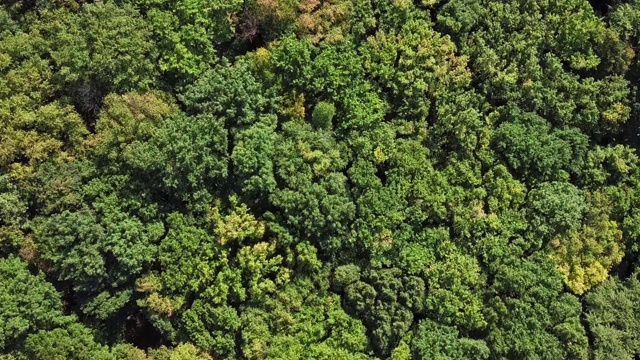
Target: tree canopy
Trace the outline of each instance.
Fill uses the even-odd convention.
[[[640,357],[640,86],[640,0],[607,1],[602,7],[586,0],[214,0],[9,0],[0,3],[0,359],[210,360],[215,359],[407,360],[412,359],[635,359]]]

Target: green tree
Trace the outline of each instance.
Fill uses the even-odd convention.
[[[131,301],[133,283],[138,276],[147,270],[156,257],[157,243],[163,234],[164,228],[163,224],[153,217],[153,205],[145,209],[140,209],[138,216],[128,212],[126,208],[128,199],[118,196],[116,191],[123,188],[123,178],[113,177],[111,183],[106,178],[91,182],[84,187],[84,201],[91,203],[91,207],[85,205],[78,209],[66,210],[48,217],[40,217],[34,220],[32,227],[34,231],[36,246],[39,256],[48,263],[50,268],[59,280],[68,282],[75,292],[75,296],[85,312],[105,321]]]
[[[325,102],[319,102],[314,108],[312,115],[312,120],[314,127],[324,129],[330,129],[332,126],[332,121],[335,114],[335,107],[333,104]]]
[[[73,360],[87,359],[110,360],[115,358],[110,353],[108,347],[95,342],[93,335],[89,329],[79,324],[73,324],[64,329],[60,328],[47,331],[42,330],[32,334],[27,338],[25,346],[25,354],[31,359],[40,360],[61,359],[61,358]]]
[[[414,314],[421,313],[424,309],[425,284],[423,280],[418,277],[403,274],[401,270],[396,268],[376,270],[372,270],[360,275],[360,280],[355,278],[354,268],[344,268],[338,268],[343,274],[346,270],[351,273],[348,281],[338,278],[336,285],[343,294],[344,305],[348,312],[361,319],[368,331],[368,335],[375,354],[382,357],[389,356],[412,326],[414,319]]]
[[[193,345],[186,343],[180,343],[175,348],[169,349],[163,346],[158,349],[149,352],[149,359],[156,360],[211,360],[211,358],[208,354],[204,353]]]
[[[553,263],[545,256],[539,253],[529,259],[507,258],[495,265],[494,281],[489,290],[490,297],[485,309],[488,326],[487,344],[491,351],[491,358],[520,358],[525,359],[544,358],[587,359],[588,343],[585,330],[580,321],[581,307],[577,298],[562,291],[563,287],[562,280]]]
[[[347,184],[347,178],[342,172],[346,165],[345,157],[346,149],[344,145],[336,142],[330,131],[324,130],[313,130],[309,124],[296,121],[290,121],[282,125],[282,139],[276,148],[276,153],[280,154],[276,161],[275,172],[282,180],[282,186],[271,194],[270,201],[278,210],[284,224],[288,225],[292,235],[312,240],[314,245],[324,254],[336,256],[348,232],[348,226],[353,217],[354,205],[350,197]]]
[[[363,48],[363,61],[368,74],[378,80],[380,88],[384,89],[389,102],[394,106],[394,116],[401,120],[408,120],[419,123],[424,123],[428,116],[434,100],[445,93],[469,84],[470,75],[466,67],[466,59],[457,57],[455,53],[456,47],[450,39],[439,34],[420,11],[410,13],[404,21],[398,25],[390,21],[384,22],[374,36],[369,37]]]
[[[154,46],[149,28],[134,8],[130,5],[118,6],[111,1],[104,3],[83,5],[77,13],[68,12],[64,8],[41,13],[41,21],[34,25],[34,30],[42,34],[47,41],[47,54],[51,59],[51,65],[55,71],[52,80],[61,90],[73,97],[75,103],[83,112],[94,114],[98,112],[103,97],[112,92],[121,93],[137,90],[146,90],[155,83]]]
[[[587,205],[579,189],[570,183],[556,182],[543,183],[530,191],[528,198],[528,207],[530,210],[529,221],[532,236],[537,237],[539,242],[537,248],[558,235],[577,229],[580,225],[583,215],[587,208]]]
[[[431,320],[427,319],[420,322],[413,336],[411,344],[413,358],[424,359],[428,358],[441,360],[466,359],[489,359],[489,349],[483,341],[458,337],[458,332],[455,328],[441,325]]]
[[[371,359],[366,355],[368,342],[363,324],[345,313],[341,306],[340,297],[327,291],[329,283],[326,271],[315,267],[306,277],[298,272],[292,281],[271,297],[266,297],[262,303],[245,309],[242,316],[243,324],[242,334],[243,342],[243,355],[250,359],[276,359],[284,357],[292,359]],[[269,333],[272,335],[265,338],[264,333]]]
[[[627,101],[628,88],[622,75],[629,62],[631,54],[616,32],[606,27],[604,22],[597,17],[587,1],[575,0],[558,3],[539,1],[524,3],[518,1],[496,2],[485,0],[458,0],[447,2],[438,12],[438,25],[444,33],[451,35],[463,55],[469,56],[474,79],[479,82],[482,93],[486,95],[491,103],[499,107],[506,104],[537,114],[557,125],[568,125],[578,127],[586,133],[601,136],[615,131],[630,116]]]
[[[528,113],[523,114],[517,110],[505,111],[505,118],[510,120],[501,124],[494,133],[493,144],[496,152],[501,156],[512,171],[522,179],[530,183],[541,181],[562,181],[567,179],[569,174],[579,173],[582,169],[588,146],[588,138],[576,129],[553,129],[545,120],[534,114]]]
[[[33,275],[29,270],[27,264],[14,256],[0,260],[0,314],[3,320],[0,326],[0,352],[7,353],[21,348],[26,337],[39,331],[48,331],[71,323],[71,318],[62,313],[62,302],[59,294],[52,285],[45,280],[44,274],[40,273]]]
[[[168,95],[158,92],[148,93],[129,93],[122,95],[111,94],[106,97],[99,117],[96,122],[94,134],[88,139],[88,143],[92,147],[93,153],[104,161],[104,168],[111,164],[118,168],[126,165],[136,167],[142,167],[146,162],[142,153],[146,150],[143,143],[150,141],[156,134],[165,120],[178,111]]]
[[[235,30],[235,25],[232,19],[234,14],[238,13],[242,8],[243,2],[238,0],[219,1],[213,2],[201,0],[175,0],[169,1],[147,0],[130,1],[145,12],[145,22],[150,29],[157,46],[159,68],[168,75],[171,80],[181,83],[187,83],[196,79],[207,70],[218,62],[218,52],[223,44],[228,44],[233,37]],[[120,1],[126,3],[129,1]]]
[[[640,351],[640,340],[637,336],[640,324],[637,311],[638,297],[638,279],[636,271],[626,280],[622,281],[615,277],[611,277],[595,288],[585,296],[586,312],[586,317],[594,342],[593,353],[595,359],[633,359]]]
[[[236,198],[230,198],[231,209],[224,210],[220,202],[209,210],[208,216],[204,219],[173,213],[168,217],[169,229],[159,248],[160,274],[151,273],[137,280],[136,289],[144,297],[137,302],[147,313],[149,319],[165,336],[173,341],[188,341],[220,358],[235,358],[239,350],[236,339],[240,330],[242,304],[259,304],[274,294],[277,287],[287,281],[287,271],[280,268],[283,259],[277,252],[277,244],[271,239],[265,238],[266,224],[255,218],[244,204],[238,204]]]

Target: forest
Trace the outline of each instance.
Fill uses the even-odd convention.
[[[537,359],[640,360],[640,0],[24,0],[0,0],[0,360],[462,360]]]

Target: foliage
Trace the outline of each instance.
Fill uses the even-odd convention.
[[[585,297],[585,301],[587,309],[586,317],[594,337],[594,359],[632,359],[640,350],[636,331],[639,325],[637,313],[638,283],[637,273],[633,273],[629,279],[622,281],[616,278],[610,278],[603,283]]]
[[[59,295],[51,284],[46,281],[43,274],[31,275],[26,263],[13,256],[6,259],[0,259],[0,292],[1,306],[0,310],[3,320],[1,327],[0,350],[8,352],[18,348],[27,336],[40,330],[46,331],[64,325],[70,321],[62,312],[62,303]]]
[[[331,123],[335,114],[335,107],[333,104],[325,102],[319,102],[314,108],[312,115],[312,120],[315,127],[324,129],[331,128]]]
[[[8,0],[0,5],[0,359],[208,360],[227,359],[632,359],[640,356],[637,288],[640,253],[640,164],[639,160],[640,0],[616,1],[595,11],[588,0],[422,0],[106,0]]]

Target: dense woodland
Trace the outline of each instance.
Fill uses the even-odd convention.
[[[139,360],[312,359],[321,360],[594,359],[631,360],[640,358],[640,33],[640,0],[599,1],[575,0],[1,0],[0,11],[0,360]]]

